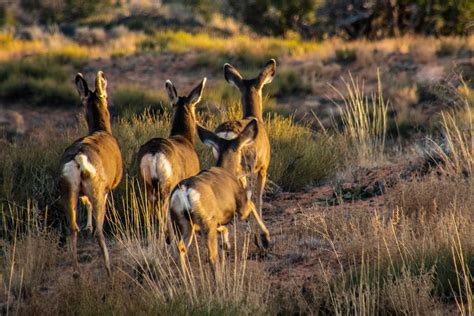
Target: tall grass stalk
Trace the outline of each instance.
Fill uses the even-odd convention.
[[[441,159],[443,163],[440,166],[443,171],[447,174],[454,175],[466,175],[471,176],[474,171],[474,122],[470,106],[466,99],[466,106],[464,111],[466,122],[462,123],[456,116],[455,114],[443,112],[441,114],[441,124],[444,137],[444,144],[438,144],[433,141],[435,152]]]
[[[357,154],[358,160],[354,163],[373,164],[383,159],[384,154],[387,124],[387,119],[388,103],[384,100],[382,92],[382,85],[379,71],[377,71],[377,77],[378,81],[377,88],[377,92],[372,94],[369,98],[364,91],[364,83],[360,84],[358,80],[355,80],[350,73],[350,81],[343,80],[347,95],[334,88],[343,101],[344,105],[341,117],[345,135],[349,140],[355,153]]]
[[[209,310],[216,309],[231,310],[237,308],[245,313],[250,312],[264,311],[268,286],[261,271],[257,274],[248,267],[247,259],[249,254],[249,233],[238,233],[237,224],[234,224],[234,239],[233,248],[227,256],[222,250],[220,257],[220,263],[214,276],[206,259],[207,255],[202,252],[206,247],[205,236],[196,236],[192,246],[188,251],[186,269],[181,269],[177,251],[177,241],[173,240],[169,246],[166,242],[164,228],[168,219],[165,212],[154,207],[149,202],[135,179],[129,178],[128,189],[123,198],[120,208],[110,205],[108,218],[111,226],[113,239],[126,255],[124,259],[125,264],[129,267],[128,277],[142,287],[147,296],[156,301],[164,303],[171,301],[183,301],[189,308],[204,307]]]

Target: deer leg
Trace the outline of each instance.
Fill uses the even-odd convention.
[[[270,245],[270,234],[262,219],[261,218],[255,208],[252,208],[252,213],[254,216],[263,233],[261,237],[263,237],[262,239],[263,243],[262,244],[263,248],[268,248]]]
[[[256,205],[260,216],[262,216],[263,196],[264,190],[265,188],[267,171],[266,168],[262,168],[258,173],[257,178],[257,193],[256,191],[257,197]]]
[[[91,234],[92,234],[93,230],[92,219],[92,205],[90,201],[87,196],[81,196],[80,199],[82,203],[86,206],[87,212],[87,224],[85,229],[90,232],[88,233]]]
[[[223,240],[223,248],[225,251],[229,251],[230,250],[229,233],[228,228],[225,226],[222,225],[217,227],[217,231],[222,234]]]
[[[78,192],[70,187],[65,198],[65,201],[69,226],[69,235],[71,250],[73,258],[73,277],[76,278],[80,276],[79,268],[77,252],[77,238],[79,230],[76,219]]]
[[[209,258],[213,272],[214,276],[216,276],[217,260],[218,250],[217,233],[217,229],[218,228],[213,225],[212,225],[208,227],[207,236],[208,249],[209,253]]]
[[[181,216],[180,216],[178,220],[179,228],[181,236],[178,245],[178,249],[180,257],[180,262],[183,273],[186,275],[186,265],[187,245],[185,241],[185,240],[189,238],[190,232],[190,226],[186,219]]]
[[[159,196],[161,207],[159,214],[159,221],[160,225],[159,229],[162,234],[162,236],[165,236],[166,240],[170,240],[170,236],[172,233],[170,230],[170,222],[171,220],[169,214],[169,191],[171,190],[164,189],[160,192]]]
[[[111,277],[111,269],[109,255],[106,244],[105,238],[103,232],[103,226],[105,218],[106,207],[105,202],[106,204],[107,194],[103,194],[99,193],[94,197],[92,202],[95,213],[94,213],[97,225],[96,227],[95,236],[101,251],[108,276]]]

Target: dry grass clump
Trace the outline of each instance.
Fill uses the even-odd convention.
[[[113,111],[119,116],[123,118],[130,118],[147,110],[156,113],[163,112],[164,108],[167,106],[168,102],[167,98],[162,94],[147,90],[142,87],[133,85],[127,85],[125,86],[120,86],[114,91],[111,103]]]
[[[419,39],[411,43],[410,42],[408,49],[410,54],[414,60],[418,63],[425,64],[431,61],[436,57],[437,47],[437,43],[433,43],[433,41]]]
[[[438,216],[417,218],[406,216],[399,208],[389,214],[377,212],[360,214],[349,213],[345,211],[332,211],[314,215],[301,215],[300,227],[312,237],[320,238],[328,252],[337,260],[339,267],[322,265],[324,273],[323,279],[318,281],[327,283],[327,290],[314,292],[313,303],[326,308],[332,313],[339,314],[395,314],[414,311],[420,314],[442,313],[441,303],[460,301],[467,302],[473,298],[470,288],[471,273],[474,263],[474,244],[470,235],[474,226],[472,220],[473,210],[471,204],[468,211],[461,212],[456,207]]]
[[[454,209],[465,213],[474,203],[474,187],[470,180],[444,178],[433,175],[422,178],[416,178],[410,181],[400,181],[393,189],[387,197],[387,203],[390,208],[394,208],[399,207],[402,212],[407,216],[422,217],[433,217],[448,213]]]
[[[185,310],[231,311],[239,314],[260,313],[267,310],[269,295],[268,291],[269,285],[265,278],[265,273],[261,268],[251,264],[247,260],[249,253],[249,235],[239,230],[236,223],[231,231],[232,249],[228,254],[222,251],[215,279],[211,271],[207,257],[205,235],[196,235],[197,240],[190,249],[187,258],[187,268],[183,271],[180,266],[176,251],[177,241],[173,240],[171,244],[167,246],[162,228],[165,218],[156,215],[156,211],[149,207],[143,192],[134,189],[138,186],[131,186],[130,190],[122,202],[123,211],[118,212],[117,208],[112,208],[109,216],[115,241],[122,250],[125,265],[129,267],[128,272],[132,281],[140,285],[151,300],[158,304],[165,304],[170,301],[177,301],[182,303]]]
[[[24,235],[19,234],[14,236],[12,241],[4,240],[0,241],[0,246],[2,253],[1,275],[3,278],[2,282],[7,294],[6,302],[8,304],[14,300],[20,301],[31,297],[35,291],[38,291],[47,279],[47,272],[56,262],[59,251],[59,239],[55,234],[42,230],[34,229],[36,230],[30,230]]]
[[[370,98],[364,94],[364,84],[361,84],[350,75],[350,82],[343,81],[347,94],[348,95],[344,95],[339,91],[334,88],[341,98],[344,104],[341,117],[343,128],[343,134],[349,143],[354,154],[350,156],[351,163],[356,164],[369,165],[373,165],[383,160],[387,127],[387,120],[388,104],[383,97],[380,77],[378,74],[378,90],[372,94]]]
[[[317,133],[312,132],[308,126],[301,125],[294,123],[292,118],[283,118],[276,115],[266,117],[266,129],[269,136],[272,150],[272,155],[270,167],[268,173],[271,180],[286,190],[298,190],[311,183],[325,179],[335,174],[344,164],[344,158],[347,150],[345,141],[338,135],[332,135],[321,132]]]
[[[472,176],[474,171],[474,122],[470,107],[466,100],[466,106],[463,117],[460,118],[465,120],[463,123],[455,114],[445,113],[441,113],[442,121],[441,123],[444,136],[444,144],[439,145],[435,143],[435,151],[441,158],[443,163],[440,167],[445,174],[455,175],[459,176],[460,175]]]
[[[262,37],[254,38],[248,35],[232,35],[229,37],[225,37],[203,33],[193,34],[181,31],[161,31],[156,33],[151,37],[147,38],[142,41],[139,46],[141,50],[145,51],[168,52],[179,54],[192,52],[201,54],[196,64],[201,66],[205,65],[209,66],[212,65],[221,66],[225,58],[227,62],[237,62],[249,67],[263,64],[270,58],[283,58],[289,56],[300,56],[308,52],[318,50],[318,44],[297,39],[284,39],[268,37]]]

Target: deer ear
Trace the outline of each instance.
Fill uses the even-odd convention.
[[[189,95],[188,98],[189,99],[191,104],[197,104],[201,99],[201,98],[207,79],[208,78],[204,77],[200,84],[193,89]]]
[[[96,81],[95,83],[96,87],[96,92],[98,96],[102,98],[106,98],[107,96],[107,90],[106,92],[107,86],[107,82],[105,76],[105,75],[102,71],[98,71]]]
[[[231,65],[227,63],[223,66],[224,72],[224,76],[226,81],[230,84],[234,86],[239,89],[242,85],[242,81],[243,79],[239,72]]]
[[[167,80],[165,84],[165,87],[169,98],[172,105],[175,105],[178,101],[178,96],[176,88],[174,86],[170,80]]]
[[[246,145],[251,144],[255,139],[257,135],[258,129],[257,119],[252,119],[247,125],[237,138],[238,140],[238,147],[241,148]]]
[[[198,135],[202,142],[208,146],[212,147],[214,149],[218,152],[219,152],[219,138],[216,134],[197,123],[196,125],[197,127]]]
[[[258,77],[257,76],[258,84],[259,88],[261,88],[265,85],[271,83],[276,73],[276,63],[275,59],[270,59],[265,65],[262,69]]]
[[[78,92],[81,99],[87,98],[90,92],[86,81],[81,73],[77,73],[75,80],[76,88]]]

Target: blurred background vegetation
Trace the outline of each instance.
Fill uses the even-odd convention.
[[[474,2],[467,0],[348,0],[325,1],[321,0],[280,0],[276,1],[264,0],[179,0],[175,1],[165,0],[19,0],[0,4],[0,26],[28,25],[37,24],[46,25],[59,24],[65,30],[71,31],[71,24],[93,22],[98,25],[112,26],[123,22],[131,29],[147,29],[154,23],[172,24],[164,19],[148,20],[152,18],[164,17],[163,10],[170,10],[185,18],[188,23],[196,26],[208,22],[216,15],[237,20],[258,34],[274,36],[290,36],[296,34],[306,39],[321,39],[333,36],[349,39],[365,38],[372,39],[409,34],[440,35],[459,35],[466,34],[473,28]],[[134,18],[127,14],[127,10],[136,13]],[[120,13],[113,16],[113,10]],[[180,19],[175,15],[173,19]]]

